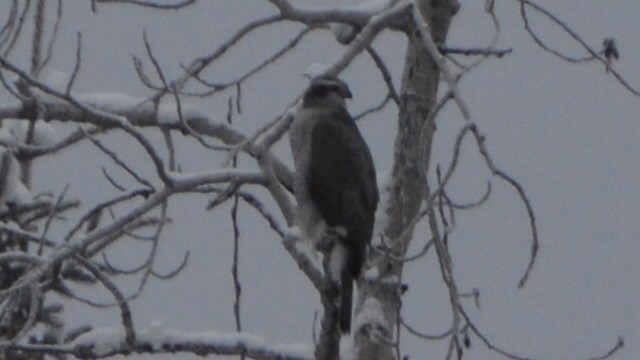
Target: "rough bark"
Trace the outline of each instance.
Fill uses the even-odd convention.
[[[390,360],[395,358],[395,350],[389,342],[379,340],[380,335],[389,340],[394,339],[401,301],[401,284],[403,263],[392,259],[404,257],[411,236],[406,236],[405,231],[412,220],[418,213],[425,194],[428,189],[426,173],[429,166],[432,140],[436,129],[433,119],[429,120],[429,115],[436,103],[440,72],[437,65],[430,57],[425,49],[418,30],[412,27],[407,32],[408,44],[403,73],[400,96],[401,100],[398,118],[398,132],[395,140],[393,174],[388,188],[383,190],[389,194],[386,211],[388,223],[384,233],[386,245],[395,244],[391,252],[393,256],[384,256],[378,264],[379,277],[377,281],[369,281],[360,285],[356,313],[360,313],[365,307],[377,306],[384,314],[384,323],[374,324],[357,330],[355,334],[356,358],[373,360],[378,359]],[[437,44],[444,43],[451,19],[458,7],[457,1],[447,0],[417,1],[432,30],[432,36]]]

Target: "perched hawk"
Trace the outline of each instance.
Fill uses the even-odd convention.
[[[346,109],[345,99],[353,97],[346,83],[336,78],[322,77],[314,80],[306,91],[290,130],[290,142],[296,170],[294,185],[294,191],[298,205],[297,222],[306,236],[316,241],[321,238],[327,226],[336,230],[339,238],[330,255],[330,276],[335,282],[340,283],[340,328],[343,333],[350,332],[353,290],[353,282],[358,278],[365,259],[367,246],[371,242],[375,213],[379,197],[373,160],[371,154],[354,121]]]

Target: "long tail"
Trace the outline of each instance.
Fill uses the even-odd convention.
[[[344,334],[350,333],[351,327],[352,310],[353,290],[353,284],[354,280],[351,274],[347,271],[343,271],[341,278],[340,306],[339,319],[341,332]]]

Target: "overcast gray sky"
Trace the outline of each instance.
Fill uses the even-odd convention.
[[[516,285],[527,264],[531,237],[525,210],[512,187],[494,178],[491,200],[481,209],[459,214],[451,245],[455,274],[461,290],[481,289],[481,310],[465,302],[470,315],[486,336],[505,350],[536,359],[585,359],[604,353],[622,336],[627,344],[615,359],[640,359],[640,242],[637,235],[640,231],[640,99],[627,91],[599,64],[567,64],[536,47],[524,30],[516,0],[496,0],[495,6],[501,25],[500,47],[514,50],[502,60],[489,60],[464,78],[459,87],[496,163],[524,186],[536,214],[541,250],[526,288],[518,290]],[[136,79],[131,56],[144,57],[142,29],[146,28],[155,54],[170,77],[180,73],[179,65],[211,51],[247,21],[275,12],[265,1],[202,1],[192,8],[178,12],[157,12],[124,5],[99,5],[97,15],[90,12],[90,1],[64,2],[65,12],[53,67],[69,73],[73,67],[76,31],[83,33],[83,64],[76,91],[87,92],[119,91],[140,97],[151,94]],[[175,223],[168,229],[159,254],[159,267],[167,271],[180,263],[184,251],[192,252],[189,267],[174,280],[152,282],[145,293],[133,304],[135,325],[143,327],[156,319],[176,329],[233,331],[233,295],[230,272],[232,239],[227,206],[205,214],[206,198],[190,195],[172,204]],[[278,342],[310,342],[314,311],[321,310],[318,297],[266,225],[245,207],[241,207],[241,265],[243,329]],[[335,43],[328,32],[317,32],[290,55],[243,86],[243,112],[234,118],[239,128],[250,132],[282,112],[307,83],[300,75],[312,62],[329,63],[344,49]],[[631,85],[640,88],[640,2],[633,0],[607,1],[596,0],[566,1],[536,1],[557,15],[596,49],[606,37],[615,37],[622,59],[614,65]],[[448,329],[450,318],[447,297],[433,252],[424,260],[405,268],[410,290],[405,297],[404,316],[418,328],[434,335]],[[85,151],[67,151],[35,166],[35,191],[59,191],[70,181],[72,196],[91,196],[96,202],[107,185],[99,169],[76,164],[95,164],[99,152],[87,146]],[[249,37],[206,74],[211,80],[229,80],[287,42],[300,26],[282,23]],[[477,47],[488,44],[493,33],[490,18],[483,13],[484,0],[464,1],[450,29],[449,45]],[[457,203],[480,199],[490,177],[471,141],[466,141],[460,167],[448,191]],[[358,124],[370,144],[380,176],[390,167],[397,112],[393,106]],[[362,55],[342,75],[355,93],[350,109],[354,114],[370,106],[386,94],[371,61]],[[458,110],[450,104],[439,117],[433,164],[448,164],[455,134],[464,122]],[[402,68],[404,40],[399,34],[385,33],[375,43],[398,83]],[[187,173],[211,169],[221,163],[189,141],[178,146],[179,162]],[[535,29],[556,48],[574,55],[583,55],[569,37],[540,16],[530,16]],[[417,341],[405,333],[402,341],[411,359],[444,358],[447,343]],[[74,310],[74,319],[80,323],[90,317],[95,325],[116,326],[120,320],[117,312],[80,308]],[[219,118],[225,117],[227,96],[192,103]],[[117,136],[109,141],[133,162],[145,168],[145,158],[127,153],[133,144]],[[112,253],[113,262],[123,265],[134,263],[130,246],[121,246]],[[473,337],[469,359],[498,358]],[[303,5],[357,4],[361,1],[306,1],[296,2]],[[290,162],[287,141],[281,141],[275,152]],[[426,230],[421,227],[415,241],[417,248],[426,241]],[[0,14],[8,8],[7,2],[0,4]]]

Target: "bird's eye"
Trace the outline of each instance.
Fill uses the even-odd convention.
[[[326,87],[320,87],[316,89],[315,93],[317,97],[322,98],[326,97],[328,95],[329,91],[330,90]]]

